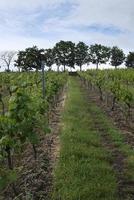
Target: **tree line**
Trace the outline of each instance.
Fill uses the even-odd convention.
[[[108,63],[116,68],[122,64],[125,63],[126,67],[130,68],[134,68],[134,52],[130,52],[127,56],[124,54],[123,50],[116,46],[110,47],[105,46],[100,44],[96,44],[88,46],[84,42],[80,42],[76,44],[70,41],[61,41],[57,43],[56,43],[54,47],[53,48],[45,49],[40,49],[36,46],[30,47],[25,49],[25,50],[17,52],[17,58],[14,65],[20,70],[24,71],[35,70],[37,71],[41,69],[42,61],[44,62],[45,66],[46,66],[51,70],[53,65],[56,64],[57,66],[57,71],[59,71],[61,65],[62,66],[64,67],[64,72],[66,69],[66,67],[75,68],[75,65],[79,66],[81,72],[83,65],[87,64],[88,65],[91,63],[96,65],[96,69],[98,69],[100,64],[106,64]],[[11,62],[14,58],[15,54],[15,52],[8,51],[1,54],[1,60],[5,63],[7,67],[7,71],[10,71],[10,66]]]

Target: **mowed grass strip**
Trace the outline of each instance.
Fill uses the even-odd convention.
[[[110,165],[111,155],[107,150],[102,147],[101,140],[101,136],[92,128],[94,124],[92,116],[89,111],[89,105],[80,90],[77,79],[71,77],[69,80],[68,96],[66,100],[65,109],[63,116],[63,127],[61,131],[61,145],[60,156],[55,172],[55,179],[53,195],[52,199],[57,200],[117,200],[117,182],[114,171]]]
[[[122,170],[122,174],[120,174],[123,180],[123,182],[122,193],[123,193],[125,197],[121,197],[121,199],[129,200],[133,200],[134,198],[134,151],[133,147],[125,142],[125,137],[121,132],[121,131],[114,126],[102,110],[102,109],[97,106],[93,103],[89,101],[89,111],[94,119],[94,125],[95,127],[97,123],[98,124],[100,125],[98,127],[103,130],[103,134],[107,134],[107,135],[111,141],[112,145],[113,143],[115,147],[124,157],[123,164],[123,166],[121,166]],[[113,158],[113,163],[115,158],[111,156],[111,161]],[[119,171],[115,172],[118,173],[118,172]],[[112,150],[114,150],[113,148]]]

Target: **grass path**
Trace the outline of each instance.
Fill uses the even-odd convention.
[[[56,200],[116,200],[123,199],[130,200],[134,197],[132,197],[131,191],[130,194],[120,199],[120,195],[124,195],[124,189],[122,183],[120,188],[119,186],[119,182],[122,182],[122,178],[121,174],[124,173],[122,168],[118,170],[119,164],[123,165],[126,160],[126,156],[133,156],[131,149],[127,146],[123,147],[123,140],[119,133],[115,130],[107,120],[101,111],[96,106],[89,102],[85,90],[80,88],[80,84],[77,78],[72,78],[72,76],[69,80],[68,96],[66,101],[65,110],[63,116],[63,126],[60,139],[61,143],[61,148],[59,161],[56,168],[55,173],[55,186],[53,194],[53,199]],[[131,172],[133,165],[132,160],[129,166],[129,172]],[[117,149],[113,154],[112,148]],[[126,184],[124,188],[128,189]],[[121,190],[119,196],[119,189]]]

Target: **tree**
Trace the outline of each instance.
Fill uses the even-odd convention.
[[[114,46],[111,50],[111,64],[113,67],[114,65],[116,69],[117,67],[118,66],[120,65],[124,62],[125,58],[125,54],[124,54],[122,49],[120,49],[116,46]]]
[[[82,69],[82,65],[86,64],[88,60],[88,48],[89,48],[85,43],[81,42],[80,42],[76,45],[75,52],[75,60],[76,64],[80,67],[80,72]]]
[[[2,61],[6,66],[8,68],[5,70],[9,72],[10,70],[10,66],[16,53],[15,51],[5,51],[3,52],[2,52],[0,57]]]
[[[26,63],[25,59],[26,61],[26,52],[24,51],[19,51],[17,55],[17,60],[15,60],[15,65],[19,70],[19,72],[21,68],[23,71],[27,71],[28,69],[28,67],[24,65],[27,65],[24,63]]]
[[[58,65],[58,66],[62,65],[64,66],[64,70],[65,72],[65,67],[68,66],[72,68],[74,68],[75,62],[75,44],[70,41],[60,41],[58,44],[57,42],[54,48],[55,60],[55,61]]]
[[[96,45],[91,45],[90,48],[90,54],[91,60],[93,64],[96,64],[96,69],[98,69],[100,63],[101,64],[105,64],[107,61],[108,63],[108,61],[110,57],[110,48],[102,45],[100,44],[94,44]]]
[[[34,46],[30,48],[27,48],[23,51],[19,51],[18,54],[18,58],[15,62],[15,66],[20,67],[21,67],[23,71],[26,71],[34,69],[37,71],[41,69],[42,60],[46,60],[45,59],[44,49],[38,49],[38,47],[36,46]]]
[[[49,66],[49,70],[51,70],[52,66],[54,63],[54,54],[53,49],[46,49],[45,52],[45,63],[48,68]]]
[[[61,63],[59,58],[59,54],[57,45],[55,46],[54,46],[53,50],[54,60],[54,64],[58,65],[57,66],[57,70],[59,73]]]
[[[70,41],[65,42],[67,43],[68,49],[67,63],[67,66],[71,68],[74,68],[75,62],[75,43],[74,43]]]
[[[129,53],[126,59],[126,66],[129,68],[134,68],[134,52],[129,52]]]

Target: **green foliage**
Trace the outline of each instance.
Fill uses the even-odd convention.
[[[70,41],[60,41],[58,44],[57,42],[54,48],[55,60],[55,61],[57,65],[63,65],[64,67],[64,72],[65,70],[65,66],[67,66],[73,68],[74,68],[75,62],[75,44]]]
[[[17,170],[7,170],[0,168],[0,190],[5,189],[3,188],[10,184],[14,183],[17,179]]]
[[[105,64],[107,61],[108,63],[108,61],[110,57],[110,53],[111,49],[108,47],[104,46],[100,44],[94,44],[96,45],[91,45],[90,48],[90,53],[91,61],[92,63],[97,65],[97,69],[98,69],[98,65],[101,64]]]
[[[51,68],[54,63],[54,53],[53,49],[46,49],[45,52],[45,63],[48,68],[49,66],[49,70],[51,70]]]
[[[116,46],[114,46],[111,50],[111,65],[116,67],[122,64],[125,59],[125,54],[124,54],[122,49],[120,49]]]
[[[100,90],[101,88],[101,94],[99,95],[102,95],[102,90],[107,92],[111,92],[113,95],[113,99],[119,102],[123,103],[129,107],[129,108],[133,105],[134,101],[134,93],[132,87],[134,83],[134,75],[133,70],[126,70],[122,69],[124,70],[99,70],[97,71],[93,70],[89,70],[86,72],[80,72],[79,75],[88,81],[93,85],[97,86]]]
[[[14,120],[16,125],[19,138],[22,141],[20,142],[24,142],[28,139],[32,144],[36,142],[34,141],[38,141],[37,135],[36,134],[34,130],[35,130],[37,125],[38,125],[38,115],[37,117],[38,111],[38,107],[34,107],[35,105],[31,98],[30,97],[25,91],[24,89],[18,89],[18,91],[10,98],[9,107],[9,117]]]
[[[129,53],[126,59],[126,66],[129,68],[134,68],[134,52],[129,52]]]
[[[76,46],[75,51],[75,60],[76,64],[80,67],[80,72],[82,69],[81,70],[82,66],[82,65],[86,64],[90,61],[88,51],[89,47],[84,43],[83,42],[79,42]]]
[[[14,157],[18,152],[23,151],[24,144],[31,143],[33,147],[33,153],[36,160],[37,154],[36,147],[39,143],[40,139],[40,134],[45,134],[50,132],[50,129],[48,125],[48,120],[47,115],[50,103],[53,98],[64,85],[67,80],[67,73],[63,74],[51,72],[47,73],[45,77],[46,81],[46,94],[45,99],[42,99],[42,95],[41,74],[36,72],[30,72],[28,73],[24,72],[22,73],[9,73],[11,74],[3,73],[0,74],[0,99],[2,99],[5,105],[5,110],[4,115],[0,115],[0,167],[1,172],[0,183],[0,187],[2,188],[11,183],[15,181],[16,178],[14,178],[15,174],[12,172],[16,171],[16,166],[13,165],[13,161]],[[0,114],[2,108],[0,106]],[[10,178],[13,181],[9,181]]]
[[[0,116],[0,147],[4,148],[4,147],[8,146],[12,148],[13,146],[14,148],[14,146],[17,141],[15,141],[15,137],[14,133],[16,130],[16,125],[14,120],[8,116]]]
[[[44,54],[44,49],[38,49],[37,46],[34,46],[30,48],[26,48],[25,51],[19,51],[17,61],[16,59],[15,63],[16,61],[15,66],[20,67],[21,67],[23,71],[26,71],[34,69],[38,70],[41,69],[41,64],[42,60],[44,60],[45,59]]]

